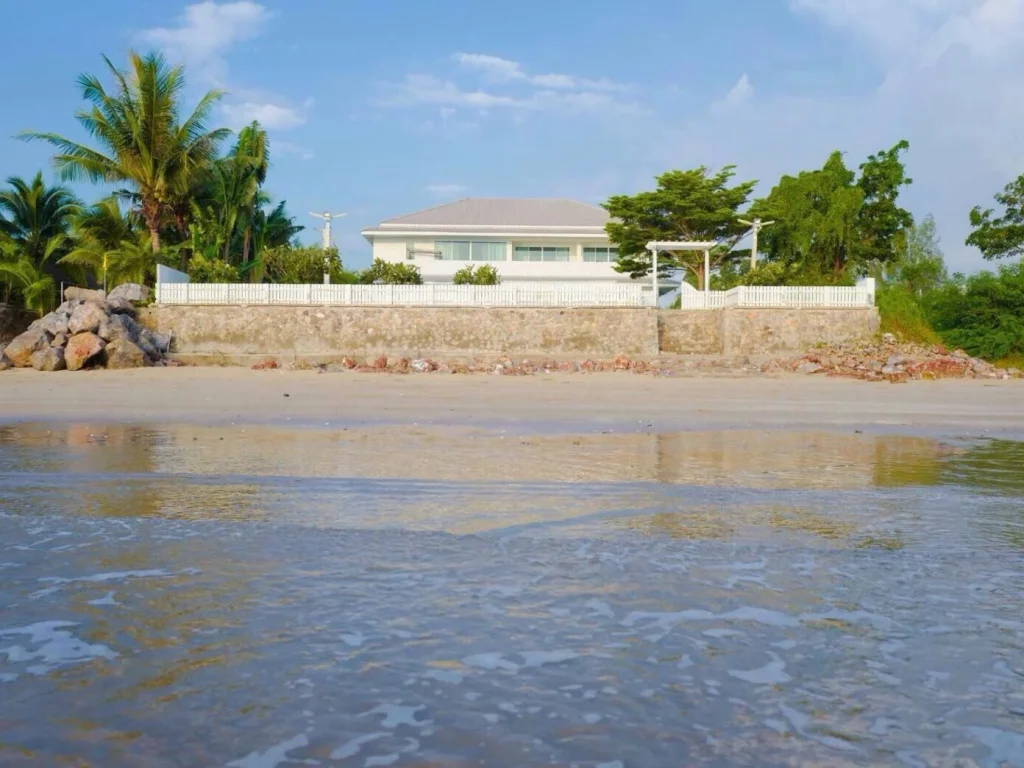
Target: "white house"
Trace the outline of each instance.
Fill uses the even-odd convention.
[[[618,251],[610,244],[604,229],[609,217],[603,208],[565,199],[521,198],[468,198],[383,221],[375,228],[365,230],[361,233],[371,244],[374,257],[389,262],[408,262],[418,267],[425,282],[451,282],[453,274],[464,266],[488,263],[497,268],[503,282],[542,281],[632,282],[630,277],[613,270]]]

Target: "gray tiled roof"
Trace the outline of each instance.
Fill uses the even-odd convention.
[[[567,199],[541,198],[468,198],[386,220],[381,223],[381,227],[440,226],[576,227],[603,228],[609,219],[607,212],[599,207]]]

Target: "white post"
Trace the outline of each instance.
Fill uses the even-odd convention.
[[[758,236],[761,225],[761,218],[755,218],[753,227],[752,240],[751,265],[751,270],[756,269],[757,265],[758,243]]]
[[[653,304],[654,308],[658,308],[659,298],[658,275],[658,250],[656,248],[652,250],[653,263],[652,276]]]
[[[710,287],[710,250],[704,250],[704,290],[705,294],[708,294]]]

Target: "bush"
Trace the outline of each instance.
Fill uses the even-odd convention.
[[[496,285],[500,284],[500,276],[496,267],[488,264],[477,267],[470,265],[460,268],[453,276],[453,283],[457,285]]]
[[[940,337],[930,325],[924,309],[911,291],[904,284],[881,286],[877,294],[877,305],[881,320],[880,329],[882,333],[890,333],[903,341],[929,345],[940,344]]]
[[[951,281],[927,297],[926,308],[935,329],[947,343],[962,348],[970,354],[992,360],[998,360],[1024,355],[1024,261],[1013,265],[1001,267],[997,273],[982,272],[965,279]]]
[[[240,283],[240,277],[237,269],[233,266],[218,258],[207,258],[195,252],[189,262],[188,269],[188,274],[191,282],[198,283]]]
[[[373,261],[370,267],[359,274],[359,282],[365,284],[384,284],[417,285],[422,284],[422,278],[418,268],[412,264],[386,262],[378,258]]]
[[[287,245],[265,249],[260,256],[263,278],[269,282],[281,284],[310,284],[321,283],[326,266],[332,284],[349,284],[357,282],[356,274],[344,270],[337,248],[333,247],[326,252],[319,246],[296,247]]]

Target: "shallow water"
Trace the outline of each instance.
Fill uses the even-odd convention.
[[[649,433],[538,436],[432,430],[310,430],[177,426],[29,425],[0,428],[0,764],[109,766],[490,765],[664,766],[669,765],[1024,765],[1024,443],[1005,440],[785,432]]]

